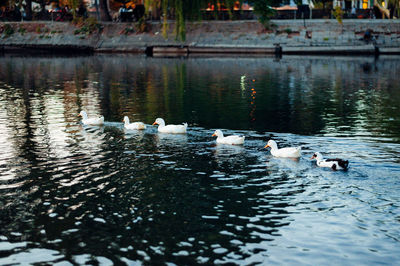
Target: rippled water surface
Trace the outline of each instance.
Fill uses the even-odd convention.
[[[393,264],[400,259],[400,57],[361,58],[286,57],[282,59],[266,58],[213,58],[161,59],[132,56],[112,55],[74,58],[16,57],[0,57],[0,264],[58,263],[62,265],[126,263],[130,265],[171,263],[185,265],[197,263],[272,264]],[[320,151],[328,157],[339,157],[350,160],[349,172],[337,172],[316,167],[309,159],[314,151]],[[273,158],[263,147],[271,137],[281,146],[303,146],[303,156],[299,161]],[[186,135],[159,134],[151,125],[157,117],[162,117],[169,123],[189,122],[189,129]],[[244,146],[217,145],[211,135],[217,127],[227,134],[243,134],[247,138]],[[76,114],[85,109],[90,116],[104,115],[107,124],[101,127],[83,127]],[[143,132],[126,132],[121,121],[125,114],[133,121],[142,121],[150,126]]]

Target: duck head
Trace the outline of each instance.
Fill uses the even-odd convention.
[[[309,159],[313,160],[316,159],[318,161],[322,160],[323,158],[322,154],[318,152],[315,152],[311,158]]]
[[[87,119],[88,117],[86,112],[85,111],[81,111],[78,115],[78,117],[82,117],[83,119]]]
[[[213,136],[217,136],[217,138],[222,137],[224,136],[221,130],[216,130],[213,134],[212,136],[215,137]]]
[[[269,140],[267,144],[264,148],[278,149],[277,143],[273,140]]]
[[[161,118],[157,118],[153,124],[151,125],[158,125],[162,127],[165,126],[165,121]]]
[[[130,120],[129,122],[129,117],[128,116],[124,116],[123,121],[125,124],[129,124]]]

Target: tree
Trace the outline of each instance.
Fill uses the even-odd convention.
[[[32,0],[25,0],[26,5],[25,8],[25,19],[28,20],[32,20]]]
[[[252,0],[254,1],[249,1],[250,4],[253,4],[254,10],[255,13],[259,16],[258,19],[263,26],[267,27],[269,23],[269,17],[273,15],[275,11],[271,6],[276,5],[281,2],[277,0]]]
[[[157,6],[162,8],[163,24],[163,36],[166,37],[168,25],[167,22],[168,11],[172,11],[172,13],[175,17],[175,29],[176,39],[185,40],[185,20],[197,20],[201,19],[201,9],[205,9],[210,5],[215,7],[214,11],[218,13],[219,7],[223,6],[228,9],[229,17],[232,18],[232,12],[236,0],[164,0],[145,0],[146,11],[150,6],[153,7]],[[270,7],[280,5],[281,0],[249,0],[249,4],[253,5],[255,13],[258,15],[259,20],[264,26],[268,26],[269,18],[275,11]],[[238,1],[241,3],[244,1]]]
[[[99,0],[100,18],[101,21],[110,21],[112,20],[110,15],[109,13],[107,0]]]

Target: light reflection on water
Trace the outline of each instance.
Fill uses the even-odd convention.
[[[220,263],[250,264],[255,263],[311,264],[342,263],[391,263],[399,259],[400,213],[399,205],[400,147],[400,89],[397,75],[400,71],[400,58],[322,58],[286,57],[279,61],[270,58],[234,59],[156,59],[126,56],[96,56],[83,58],[37,58],[3,57],[0,66],[0,264],[53,262],[94,263],[172,262],[177,264]],[[151,126],[144,132],[126,132],[121,121],[123,115],[129,115],[131,119],[151,124],[156,117],[164,117],[168,123],[189,122],[190,129],[187,135],[160,134]],[[274,158],[262,147],[271,136],[282,146],[302,146],[304,156],[298,161]],[[342,157],[350,160],[350,171],[335,172],[317,167],[308,159],[314,151],[320,151],[330,157]],[[228,134],[242,134],[247,137],[244,147],[217,145],[211,135],[217,127]],[[104,127],[88,127],[80,125],[77,115],[82,108],[92,115],[105,115],[107,122]]]

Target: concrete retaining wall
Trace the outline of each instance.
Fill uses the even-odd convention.
[[[77,27],[69,23],[57,22],[38,22],[0,23],[0,49],[7,52],[10,48],[57,49],[67,49],[72,48],[76,50],[102,52],[119,52],[142,53],[151,50],[156,53],[178,54],[201,53],[247,53],[251,54],[268,53],[274,53],[280,47],[282,53],[300,54],[311,53],[347,54],[362,53],[400,53],[400,20],[345,20],[341,26],[336,20],[279,20],[271,21],[271,29],[265,30],[257,21],[208,21],[188,23],[187,28],[186,41],[182,42],[175,39],[173,22],[169,23],[168,38],[163,38],[161,24],[157,22],[149,24],[150,31],[146,33],[137,33],[134,23],[102,23],[102,32],[89,34],[76,33]],[[362,40],[364,34],[367,29],[371,29],[375,38],[375,42],[367,43]],[[4,30],[6,23],[14,29],[14,33],[7,35]]]

